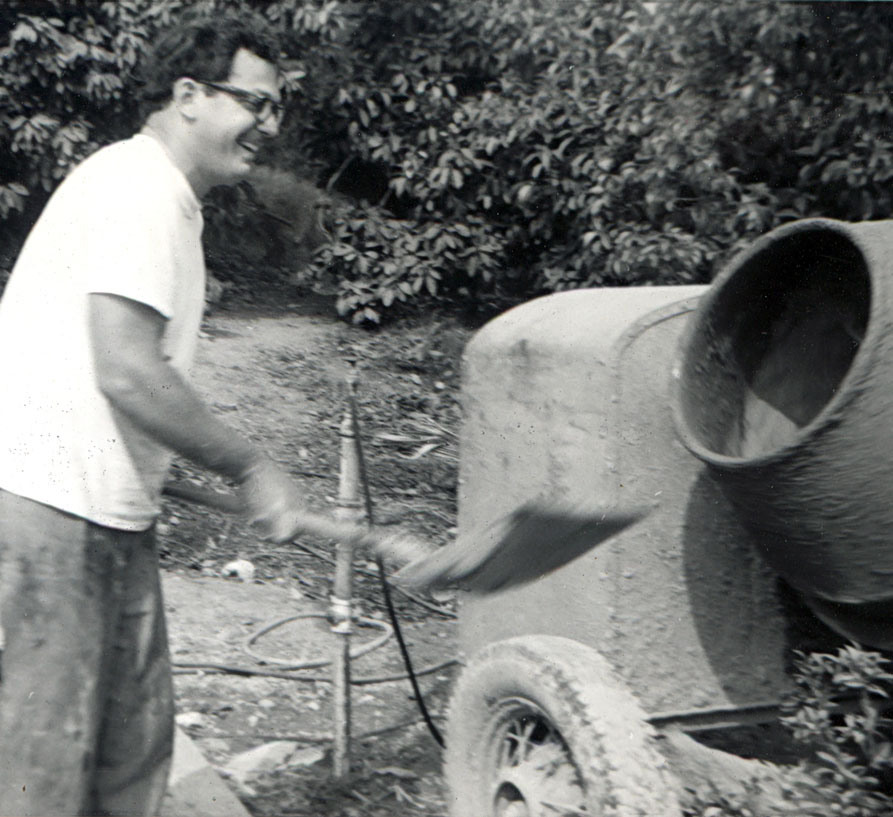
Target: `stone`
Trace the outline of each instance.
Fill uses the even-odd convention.
[[[231,778],[241,787],[247,786],[248,781],[281,768],[310,765],[324,759],[325,751],[319,747],[300,748],[300,744],[292,741],[273,741],[253,748],[233,757],[221,770],[223,774]]]
[[[253,581],[255,574],[255,567],[250,561],[243,559],[238,559],[229,562],[224,566],[222,572],[224,576],[235,576],[246,582]]]
[[[175,719],[177,726],[185,729],[203,727],[206,721],[205,717],[202,713],[194,711],[178,713]]]

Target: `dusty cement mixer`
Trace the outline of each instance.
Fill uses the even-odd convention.
[[[717,750],[660,738],[774,720],[786,689],[791,650],[839,644],[842,634],[882,648],[893,642],[893,548],[886,542],[893,525],[893,447],[886,441],[893,426],[891,303],[893,222],[855,224],[813,220],[792,223],[766,236],[733,261],[710,287],[663,287],[584,290],[544,297],[514,309],[484,327],[465,350],[459,532],[477,530],[533,497],[556,497],[580,503],[654,506],[647,518],[554,573],[500,595],[463,597],[459,617],[460,646],[466,659],[450,705],[445,768],[453,817],[512,817],[583,813],[621,817],[679,815],[682,778],[701,762],[714,766]]]

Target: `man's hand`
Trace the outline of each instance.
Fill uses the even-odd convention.
[[[262,457],[246,471],[242,478],[239,490],[249,521],[256,526],[264,537],[278,543],[292,539],[300,530],[300,516],[303,505],[302,496],[292,479],[278,466],[268,458]]]

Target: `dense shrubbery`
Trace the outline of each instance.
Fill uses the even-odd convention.
[[[782,722],[805,758],[794,767],[788,767],[785,786],[767,800],[762,786],[755,780],[742,792],[732,795],[719,789],[695,792],[684,812],[687,817],[763,817],[768,814],[793,815],[800,817],[890,817],[893,813],[893,721],[890,717],[893,676],[889,659],[879,653],[850,644],[828,653],[798,654],[794,664],[794,688],[785,701]]]
[[[893,721],[889,716],[893,683],[889,660],[876,652],[863,650],[851,645],[841,648],[835,653],[817,653],[799,656],[795,674],[797,689],[789,703],[790,714],[782,719],[796,740],[809,746],[814,752],[814,759],[807,767],[816,781],[816,789],[830,806],[831,813],[853,817],[876,817],[893,814]],[[850,706],[841,713],[840,704]]]
[[[893,159],[888,48],[893,18],[886,5],[685,0],[647,5],[635,0],[429,0],[361,2],[283,0],[250,4],[282,30],[295,73],[303,73],[283,139],[269,159],[337,195],[331,243],[302,274],[337,277],[343,314],[377,322],[384,311],[423,299],[527,298],[539,293],[582,286],[702,282],[732,249],[784,220],[815,214],[854,220],[889,216]],[[126,91],[126,77],[145,41],[185,3],[180,0],[130,0],[93,4],[20,2],[7,4],[0,30],[5,46],[0,52],[0,149],[7,158],[0,172],[0,216],[6,236],[19,236],[48,188],[83,154],[134,125]],[[212,252],[225,257],[226,225],[251,220],[224,195],[210,214]],[[272,263],[263,240],[245,249],[244,265]],[[207,7],[232,7],[238,0],[207,0]],[[285,267],[299,264],[285,249],[279,256]]]
[[[708,281],[717,259],[783,220],[814,214],[856,219],[890,215],[890,107],[886,73],[890,12],[876,3],[852,8],[808,4],[679,2],[652,5],[650,12],[632,0],[608,3],[481,0],[477,2],[379,3],[363,11],[363,22],[348,40],[358,59],[341,67],[344,76],[327,96],[330,107],[315,127],[338,135],[341,189],[363,197],[387,217],[368,221],[360,242],[378,246],[371,274],[364,253],[338,255],[352,310],[386,307],[412,276],[413,254],[393,231],[422,237],[429,229],[466,228],[455,236],[454,256],[431,288],[444,295],[497,291],[519,297],[578,286]],[[357,234],[350,216],[339,225],[339,242],[350,246]],[[330,83],[332,77],[319,69],[309,71],[308,82]]]

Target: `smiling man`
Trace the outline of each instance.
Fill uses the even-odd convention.
[[[99,150],[73,171],[53,195],[25,243],[0,304],[0,618],[6,639],[0,688],[0,815],[157,814],[166,785],[173,740],[173,694],[154,533],[163,482],[174,452],[239,484],[249,517],[275,542],[288,535],[290,516],[302,499],[296,485],[270,458],[215,418],[186,380],[203,312],[205,279],[200,198],[213,186],[236,183],[247,176],[261,143],[277,134],[282,112],[277,42],[266,30],[231,16],[186,23],[160,40],[141,75],[145,125],[137,135]]]

